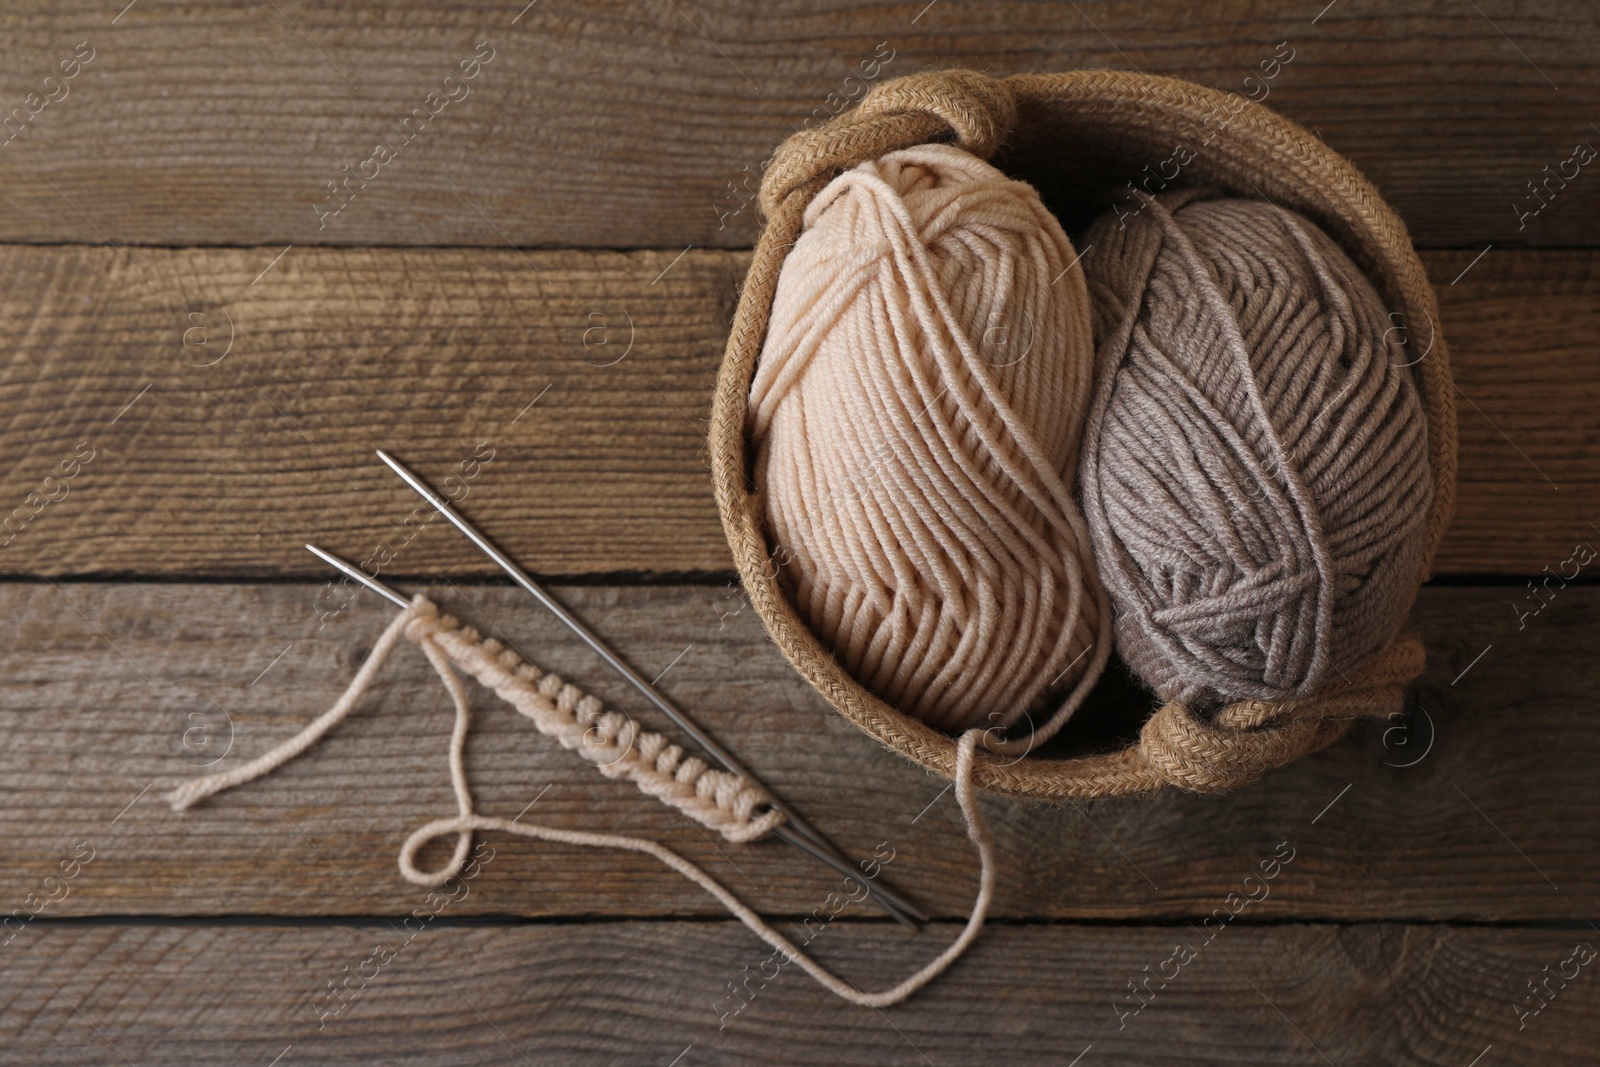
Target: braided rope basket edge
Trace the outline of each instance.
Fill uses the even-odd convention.
[[[893,150],[929,141],[947,141],[987,159],[999,150],[1019,122],[1045,125],[1063,114],[1117,139],[1139,158],[1159,159],[1184,132],[1205,128],[1212,133],[1188,169],[1189,178],[1298,209],[1324,226],[1366,271],[1403,324],[1430,324],[1426,354],[1411,367],[1425,408],[1434,489],[1419,585],[1426,579],[1454,506],[1456,431],[1453,385],[1433,290],[1402,222],[1355,167],[1309,132],[1258,103],[1177,79],[1112,70],[1019,75],[997,80],[973,71],[948,69],[880,83],[855,109],[784,141],[767,168],[759,195],[765,220],[736,310],[714,395],[709,448],[719,512],[744,589],[770,636],[790,662],[836,710],[898,754],[948,779],[955,771],[957,740],[909,717],[868,691],[840,666],[783,594],[764,531],[763,506],[749,478],[748,397],[784,257],[799,234],[805,205],[839,172]],[[1174,701],[1161,706],[1143,726],[1138,741],[1116,751],[1070,758],[984,758],[975,769],[974,784],[991,793],[1027,798],[1080,799],[1151,792],[1170,785],[1197,792],[1226,792],[1335,741],[1359,718],[1384,716],[1403,707],[1404,687],[1423,671],[1422,642],[1403,633],[1368,670],[1337,689],[1288,703],[1238,702],[1202,718]]]

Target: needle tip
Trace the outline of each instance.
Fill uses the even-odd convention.
[[[406,598],[372,576],[352,565],[347,561],[310,543],[305,543],[305,547],[316,556],[343,573],[375,591],[401,608],[408,608],[411,602]]]

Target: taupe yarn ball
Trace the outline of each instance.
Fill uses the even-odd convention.
[[[1053,733],[1082,700],[1109,656],[1110,636],[1073,485],[1094,360],[1088,297],[1072,244],[1032,188],[953,145],[928,144],[889,153],[838,175],[805,209],[804,228],[782,266],[759,364],[750,389],[748,424],[775,563],[798,611],[851,675],[899,709],[942,731],[982,730],[991,751],[1025,751]]]
[[[1287,701],[1339,683],[1372,662],[1397,634],[1422,575],[1431,486],[1424,415],[1398,333],[1373,285],[1331,238],[1303,216],[1265,202],[1187,189],[1141,200],[1136,212],[1120,208],[1098,219],[1082,241],[1098,341],[1096,390],[1080,461],[1084,504],[1102,580],[1114,606],[1117,648],[1124,661],[1164,699],[1202,708],[1244,699]]]

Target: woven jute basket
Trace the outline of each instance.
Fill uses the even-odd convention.
[[[1255,102],[1176,79],[1123,72],[1085,71],[992,78],[972,71],[950,69],[885,82],[827,125],[790,136],[769,162],[759,194],[764,223],[737,309],[716,388],[709,441],[719,513],[745,590],[776,645],[834,708],[891,749],[948,779],[955,771],[957,741],[888,705],[845,672],[797,613],[783,591],[765,531],[764,506],[754,488],[746,423],[749,392],[785,255],[798,237],[807,203],[839,172],[893,150],[928,142],[950,142],[1036,184],[1065,221],[1078,204],[1172,158],[1179,144],[1193,155],[1173,184],[1210,185],[1300,211],[1324,227],[1372,278],[1405,338],[1426,414],[1434,490],[1420,583],[1426,578],[1454,504],[1456,429],[1452,381],[1433,291],[1401,221],[1354,166],[1304,129]],[[1199,792],[1224,792],[1331,743],[1360,718],[1386,716],[1403,708],[1404,689],[1423,669],[1423,646],[1415,635],[1401,635],[1368,670],[1333,689],[1288,703],[1238,702],[1204,716],[1172,701],[1157,709],[1126,748],[1070,758],[985,756],[974,772],[975,784],[988,792],[1021,797],[1076,799],[1144,793],[1171,786]]]

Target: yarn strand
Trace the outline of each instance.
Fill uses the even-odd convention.
[[[867,993],[814,961],[702,868],[658,842],[639,837],[563,828],[476,814],[464,764],[464,751],[470,725],[469,699],[454,668],[462,667],[571,750],[593,736],[599,739],[580,752],[608,777],[630,777],[642,790],[738,843],[765,836],[783,817],[766,803],[765,793],[747,780],[710,768],[618,712],[600,713],[597,701],[527,663],[514,652],[459,625],[420,594],[391,623],[335,705],[292,738],[240,767],[194,779],[165,794],[174,811],[182,811],[205,797],[261,777],[303,753],[351,712],[402,635],[419,645],[450,695],[455,715],[448,761],[459,814],[420,826],[403,842],[397,859],[401,875],[413,884],[436,887],[461,873],[477,831],[499,831],[547,842],[629,851],[650,856],[703,889],[758,936],[835,995],[857,1006],[879,1008],[898,1004],[948,969],[981,933],[994,892],[993,840],[977,806],[972,773],[981,730],[967,731],[959,740],[955,791],[968,836],[980,855],[979,889],[965,927],[950,945],[911,976],[889,989]],[[416,867],[417,855],[429,841],[453,833],[458,837],[452,858],[432,873]],[[596,749],[604,754],[604,763],[592,756]]]
[[[299,755],[345,718],[366,690],[404,632],[407,616],[403,612],[382,634],[364,663],[335,704],[296,735],[268,752],[245,764],[188,781],[165,795],[174,811],[182,811],[206,796],[247,783],[268,773]]]

